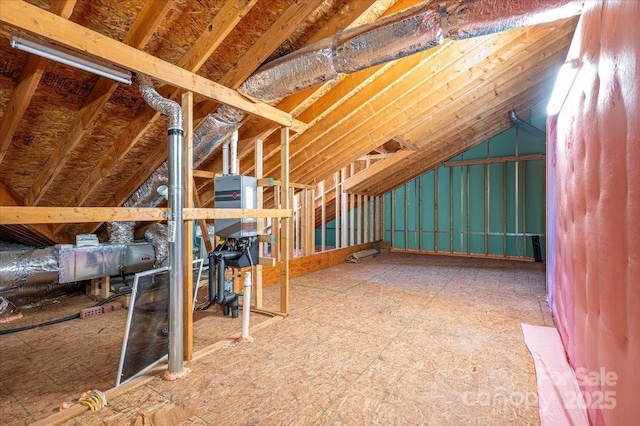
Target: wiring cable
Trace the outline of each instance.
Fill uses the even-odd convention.
[[[42,323],[25,326],[11,329],[0,330],[0,335],[12,334],[19,332],[52,325],[80,318],[80,313],[75,314],[60,318],[43,322]],[[117,298],[131,293],[131,289],[128,289],[112,295],[102,300],[96,304],[90,307],[96,307],[101,306]]]

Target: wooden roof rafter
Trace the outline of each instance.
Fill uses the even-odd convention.
[[[48,60],[44,58],[36,56],[30,56],[27,60],[27,62],[23,69],[22,74],[17,84],[10,97],[8,105],[0,122],[0,164],[3,161],[13,137],[24,114],[27,109],[44,73]],[[51,5],[50,13],[56,14],[60,16],[64,19],[69,19],[77,1],[78,0],[54,0]]]
[[[88,132],[110,98],[118,87],[118,83],[102,76],[96,84],[87,99],[83,108],[77,113],[73,123],[57,145],[55,150],[34,180],[34,184],[24,198],[26,205],[33,206],[38,204],[70,158],[70,154],[79,144],[84,136]],[[123,43],[139,49],[144,47],[174,4],[176,0],[162,0],[153,2],[147,2],[123,39]]]
[[[473,104],[473,108],[485,108],[486,102],[496,98],[515,94],[529,80],[543,79],[547,76],[539,72],[555,64],[564,55],[564,50],[558,51],[557,45],[567,46],[575,22],[566,22],[561,28],[547,27],[512,31],[512,35],[520,34],[510,39],[502,37],[496,43],[506,43],[517,46],[525,42],[536,45],[539,53],[529,60],[527,52],[519,51],[510,58],[512,66],[508,67],[504,58],[495,56],[494,63],[500,65],[498,75],[508,76],[503,79],[498,93],[496,84],[480,84],[475,76],[485,74],[484,67],[470,68],[471,75],[463,73],[457,77],[458,82],[441,82],[457,88],[457,92],[441,85],[439,89],[429,86],[413,92],[401,108],[393,108],[390,113],[386,113],[383,120],[371,120],[367,126],[360,126],[359,132],[362,136],[343,141],[347,134],[334,140],[334,144],[340,144],[338,149],[331,150],[331,155],[303,157],[307,161],[315,161],[314,169],[307,171],[301,168],[305,162],[294,158],[291,163],[292,177],[302,182],[310,182],[316,179],[321,179],[335,170],[335,164],[346,164],[397,134],[403,129],[411,129],[429,122],[429,128],[449,130],[452,123],[463,125],[455,116],[455,112],[459,112],[461,104],[466,105]],[[442,121],[433,121],[431,114],[438,116],[443,107],[447,107],[454,112],[454,116]],[[420,93],[426,93],[430,95],[421,98]],[[324,149],[331,149],[331,145]]]

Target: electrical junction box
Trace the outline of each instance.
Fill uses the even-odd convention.
[[[214,185],[214,204],[215,208],[255,209],[257,206],[257,181],[255,177],[236,175],[228,175],[215,178]],[[257,218],[242,218],[240,219],[215,219],[214,226],[216,235],[227,238],[240,238],[257,236]]]

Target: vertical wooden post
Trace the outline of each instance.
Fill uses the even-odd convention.
[[[386,212],[385,203],[385,199],[384,195],[378,197],[378,203],[377,218],[379,237],[380,241],[385,239],[385,227],[386,217],[385,219]]]
[[[484,252],[485,256],[488,256],[488,249],[489,227],[489,214],[490,192],[490,185],[489,174],[490,172],[487,164],[484,164],[484,175],[485,197],[484,222]]]
[[[298,197],[294,190],[293,199],[292,197],[294,215],[293,224],[293,237],[292,254],[292,258],[296,257],[297,250],[299,250],[300,246],[300,232],[299,234],[300,228],[300,214],[301,216],[300,207],[298,201]]]
[[[272,246],[272,255],[278,263],[281,259],[281,239],[280,241],[282,221],[274,218],[272,221],[272,231],[274,238]],[[283,208],[281,202],[281,186],[273,186],[274,196],[274,206],[279,209]]]
[[[355,231],[355,194],[351,193],[349,196],[349,246],[355,245],[354,233]]]
[[[467,253],[470,254],[470,239],[471,235],[470,226],[470,166],[466,166],[467,176],[466,174],[467,181],[466,185],[467,195],[466,199],[467,209]]]
[[[526,228],[526,161],[523,161],[522,164],[522,222],[523,244],[523,257],[527,258],[527,246],[526,235],[527,237]]]
[[[409,235],[408,230],[408,221],[409,215],[408,217],[409,203],[409,196],[408,191],[409,187],[408,183],[405,183],[404,198],[404,206],[405,204],[404,211],[404,248],[405,250],[409,249],[408,238]]]
[[[395,229],[395,225],[396,197],[395,190],[391,190],[391,227],[390,225],[391,232],[391,245],[392,249],[396,247]]]
[[[183,282],[184,284],[183,293],[184,297],[183,320],[183,356],[185,361],[191,360],[193,356],[193,278],[193,241],[194,229],[192,220],[185,220],[183,236],[184,256]],[[184,121],[184,149],[185,175],[183,179],[185,187],[184,200],[184,206],[187,208],[192,208],[194,203],[193,158],[193,93],[187,92],[182,95],[181,99]],[[206,234],[206,227],[204,231]]]
[[[356,225],[355,229],[356,233],[356,244],[362,244],[362,222],[363,212],[362,195],[358,193],[357,200],[357,208]]]
[[[321,252],[324,252],[326,249],[326,216],[325,193],[325,181],[321,181],[320,187],[321,195],[320,193],[321,213]],[[315,200],[314,202],[314,210],[315,208]]]
[[[370,210],[369,203],[369,196],[365,195],[363,200],[363,204],[362,208],[363,212],[363,242],[366,243],[370,242],[370,235],[369,228],[370,224],[369,219]]]
[[[281,271],[281,312],[288,314],[290,309],[289,298],[289,271],[291,238],[291,218],[281,218],[282,229],[281,230],[281,248],[282,252]],[[289,186],[289,128],[285,127],[281,129],[281,199],[284,209],[291,209]]]
[[[340,201],[341,197],[340,188],[339,178],[339,174],[337,171],[334,175],[335,179],[334,188],[335,200],[334,198],[335,206],[334,204],[335,214],[335,220],[334,218],[335,226],[335,247],[336,249],[341,247],[341,211]]]
[[[450,222],[450,253],[453,253],[453,240],[454,242],[453,235],[453,195],[453,167],[449,167],[449,198],[450,216],[449,214]]]
[[[255,265],[255,276],[252,276],[254,290],[253,291],[255,302],[255,307],[262,310],[263,304],[263,294],[262,265]],[[263,141],[260,139],[256,139],[255,144],[254,158],[255,170],[255,177],[259,179],[263,178]],[[262,209],[264,206],[264,187],[257,187],[257,209]],[[258,234],[263,234],[265,231],[265,218],[257,219]],[[264,243],[259,243],[259,257],[264,257]],[[247,303],[245,300],[243,303]]]
[[[310,189],[308,192],[308,200],[309,222],[309,250],[310,250],[309,254],[312,255],[315,253],[315,243],[316,245],[315,238],[315,189]]]
[[[341,229],[342,233],[341,238],[341,247],[348,247],[348,218],[347,214],[348,210],[348,194],[344,192],[344,188],[343,184],[346,178],[346,167],[341,170],[341,221],[342,219]]]
[[[439,253],[439,234],[438,213],[439,193],[438,170],[437,166],[434,171],[434,251]]]
[[[506,175],[507,177],[506,170],[506,163],[507,162],[503,163],[502,172],[503,194],[502,203],[503,201],[503,256],[506,257],[507,255],[507,192]]]

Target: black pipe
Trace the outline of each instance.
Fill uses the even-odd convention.
[[[216,303],[224,305],[225,297],[225,260],[223,256],[219,256],[216,260],[218,293],[217,296]]]
[[[215,252],[211,252],[208,257],[209,259],[209,269],[208,273],[209,277],[209,286],[208,290],[209,296],[209,306],[215,302],[216,296],[216,287],[214,283],[216,283],[216,276],[215,272],[217,263],[215,255]]]

